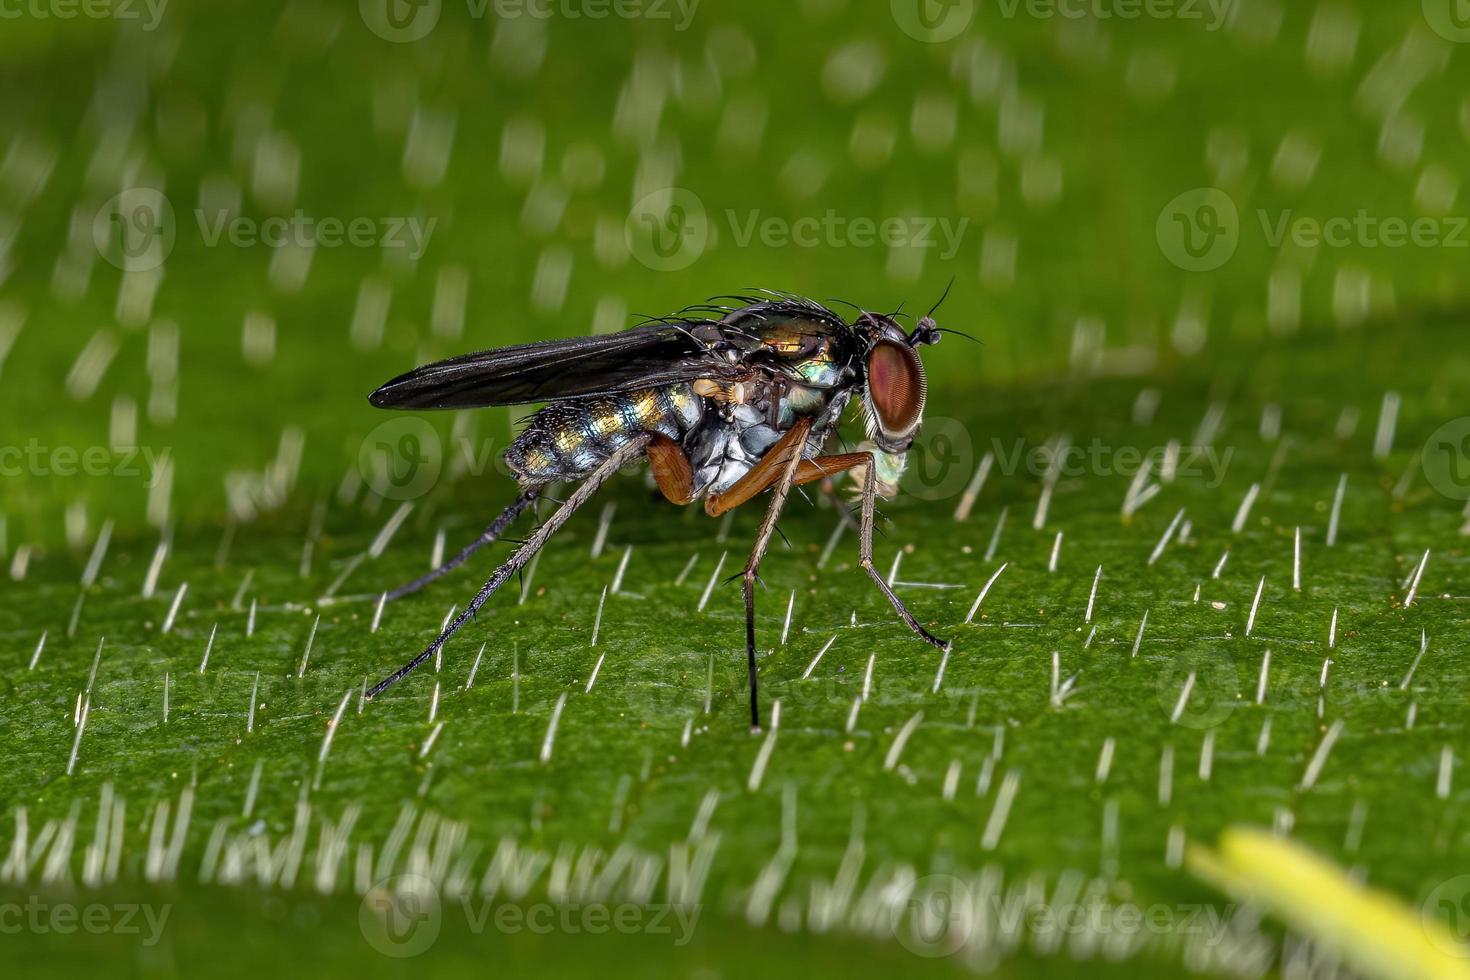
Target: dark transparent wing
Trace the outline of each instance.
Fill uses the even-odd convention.
[[[520,404],[614,393],[637,388],[722,375],[722,361],[708,357],[708,348],[682,324],[653,324],[613,334],[525,344],[468,354],[419,367],[384,384],[369,397],[376,407],[399,409],[451,409]]]

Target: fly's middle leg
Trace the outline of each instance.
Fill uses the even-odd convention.
[[[772,497],[765,517],[757,533],[755,543],[742,575],[742,585],[746,616],[746,643],[751,719],[752,728],[760,728],[756,655],[755,591],[760,565],[767,550],[779,516],[796,481],[797,472],[803,461],[801,444],[797,442],[772,485]]]

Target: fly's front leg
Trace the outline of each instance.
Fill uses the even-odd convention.
[[[876,468],[871,453],[856,454],[867,457],[864,475],[861,513],[859,563],[910,629],[932,645],[943,650],[948,648],[948,642],[937,638],[921,625],[906,607],[904,603],[875,568],[873,558],[873,535],[875,518],[876,490]]]
[[[746,642],[751,720],[752,728],[760,728],[756,655],[755,609],[755,587],[761,562],[766,552],[780,514],[796,481],[798,471],[803,463],[802,447],[799,443],[784,464],[772,486],[772,497],[765,517],[757,533],[754,546],[744,569],[742,579],[746,616]]]

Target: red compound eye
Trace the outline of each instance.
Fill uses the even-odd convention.
[[[868,386],[870,398],[883,434],[893,440],[911,435],[921,420],[925,400],[926,384],[922,364],[916,352],[909,345],[885,340],[877,343],[868,357]]]

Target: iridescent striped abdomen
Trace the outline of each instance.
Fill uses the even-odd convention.
[[[694,394],[687,383],[638,390],[629,393],[552,403],[535,414],[525,430],[513,441],[504,458],[520,484],[529,485],[582,478],[635,435],[655,431],[678,441],[703,418],[705,400]]]

